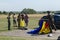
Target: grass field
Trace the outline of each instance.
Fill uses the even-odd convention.
[[[19,37],[7,36],[0,36],[0,40],[49,40],[48,38],[40,39],[38,38],[34,38],[30,37],[32,38],[27,38]],[[51,40],[51,39],[50,38],[50,40]]]
[[[43,14],[31,14],[27,15],[29,16],[29,21],[28,28],[33,28],[38,27],[38,22],[41,17],[45,15]],[[3,31],[7,31],[7,24],[8,26],[7,19],[7,15],[0,15],[0,32]],[[13,27],[13,25],[12,16],[11,18],[11,30],[15,30],[17,28]]]
[[[47,14],[30,14],[28,15],[29,17],[29,21],[28,28],[33,29],[37,27],[38,27],[38,22],[41,17]],[[7,25],[8,27],[7,19],[7,15],[0,15],[0,32],[4,32],[9,30],[6,29],[8,29]],[[16,37],[15,38],[13,37],[4,36],[0,36],[0,40],[26,40],[24,38]],[[11,32],[13,30],[17,30],[17,26],[16,28],[14,27],[13,26],[13,22],[11,17]]]

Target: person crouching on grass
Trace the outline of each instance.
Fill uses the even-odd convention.
[[[10,18],[11,14],[9,13],[7,18],[8,20],[8,30],[10,30],[11,22],[10,23]]]

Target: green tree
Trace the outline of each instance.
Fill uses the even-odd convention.
[[[1,10],[0,13],[1,14],[2,14]]]
[[[21,13],[33,14],[36,14],[36,11],[33,9],[28,9],[30,8],[26,9],[26,8],[22,10]]]
[[[7,14],[6,10],[5,12],[4,10],[2,14]]]

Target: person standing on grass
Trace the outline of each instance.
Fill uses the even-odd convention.
[[[28,20],[29,22],[28,18],[29,18],[27,14],[26,13],[24,17],[25,17],[26,28],[28,25]]]
[[[13,15],[13,26],[16,27],[17,27],[16,18],[14,13]]]
[[[21,14],[20,25],[20,26],[22,30],[25,26],[24,16],[25,15]]]
[[[17,18],[18,24],[18,29],[20,29],[20,24],[21,14],[19,13]]]
[[[10,23],[10,18],[11,14],[9,13],[7,18],[8,20],[8,30],[10,30],[11,22]]]
[[[26,30],[28,29],[26,28],[25,27],[26,23],[25,25],[25,18],[23,13],[21,16],[20,22],[20,26],[21,28],[19,29]]]
[[[56,28],[52,20],[52,18],[50,14],[50,11],[47,11],[48,15],[47,14],[48,20],[50,31],[51,34],[52,32],[52,28],[53,26],[56,32]]]

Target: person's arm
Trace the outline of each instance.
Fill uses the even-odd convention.
[[[8,20],[8,17],[7,18]]]
[[[6,18],[9,19],[9,17]]]

